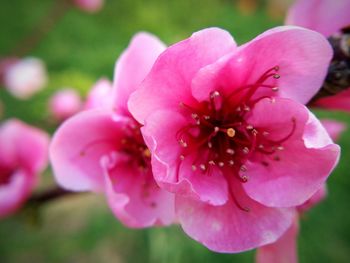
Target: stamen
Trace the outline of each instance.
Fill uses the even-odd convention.
[[[205,164],[200,164],[200,169],[204,171],[206,170],[206,168]]]
[[[151,153],[149,149],[147,148],[143,150],[143,154],[146,158],[150,158],[151,157]]]
[[[222,162],[220,162],[218,163],[219,167],[223,167],[224,165],[224,163]]]
[[[181,146],[185,148],[189,145],[182,139],[179,141]]]
[[[243,164],[240,168],[240,169],[242,172],[246,172],[247,171],[247,167],[244,165]]]
[[[231,155],[235,155],[233,154],[235,153],[233,149],[229,148],[226,150],[226,154],[227,153]]]
[[[212,160],[211,159],[208,163],[208,164],[213,165],[215,165],[215,162]]]
[[[233,137],[234,137],[236,133],[234,129],[233,128],[229,128],[229,130],[228,128],[226,132],[228,136],[232,138]]]
[[[248,154],[249,152],[249,148],[248,147],[244,147],[243,150],[242,150],[244,154]]]

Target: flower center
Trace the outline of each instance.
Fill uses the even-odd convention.
[[[9,183],[11,179],[12,174],[13,176],[14,169],[13,169],[6,165],[0,163],[0,186],[3,185],[5,185]]]
[[[142,136],[140,128],[141,128],[140,124],[139,124],[134,121],[130,121],[126,127],[124,127],[125,137],[121,141],[121,146],[120,151],[130,156],[130,161],[133,162],[133,165],[137,165],[140,170],[147,170],[150,166],[150,162],[151,154],[150,150],[146,146]]]
[[[254,126],[247,122],[247,118],[256,104],[263,99],[269,98],[274,103],[273,93],[279,91],[277,81],[281,76],[277,73],[280,67],[276,66],[266,71],[254,84],[241,87],[228,94],[216,90],[210,93],[208,100],[201,102],[194,106],[190,106],[183,103],[180,104],[185,115],[190,114],[192,122],[178,131],[176,135],[177,139],[182,147],[180,156],[180,160],[184,160],[190,156],[196,155],[191,166],[193,171],[200,170],[204,173],[209,173],[213,166],[225,170],[224,175],[232,175],[238,179],[241,183],[246,183],[249,179],[245,173],[247,169],[245,162],[255,154],[267,155],[272,157],[261,162],[262,165],[268,166],[270,160],[281,161],[278,152],[284,149],[282,144],[291,137],[295,130],[295,119],[292,119],[290,130],[282,139],[276,140],[272,139],[268,130]],[[262,88],[265,92],[257,92]]]

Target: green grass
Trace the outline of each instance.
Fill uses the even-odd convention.
[[[56,89],[67,86],[77,88],[83,95],[98,78],[105,76],[112,78],[114,63],[119,54],[127,45],[132,35],[139,30],[152,32],[161,38],[165,43],[170,44],[187,37],[194,31],[211,26],[218,26],[230,31],[238,43],[243,43],[269,28],[281,24],[281,22],[270,19],[262,9],[252,16],[241,15],[235,7],[234,1],[224,0],[181,0],[173,1],[109,0],[101,13],[91,15],[72,9],[59,21],[51,32],[28,54],[42,58],[47,64],[50,76],[48,88],[28,101],[18,101],[7,94],[4,90],[0,90],[0,96],[5,105],[5,118],[16,117],[35,125],[53,131],[54,127],[48,123],[47,100]],[[115,220],[102,199],[89,196],[72,200],[64,199],[45,206],[36,220],[29,220],[33,215],[28,212],[0,221],[0,262],[177,262],[253,262],[254,251],[234,255],[214,253],[187,237],[178,226],[140,230],[127,229]],[[328,183],[329,195],[327,199],[303,217],[299,240],[300,262],[309,263],[347,262],[350,255],[350,178],[348,174],[350,170],[350,134],[347,130],[342,136],[339,142],[342,146],[342,158],[338,167],[330,178]],[[53,1],[27,0],[2,1],[0,11],[0,27],[1,31],[0,54],[5,56],[26,35],[30,32],[50,7]],[[339,113],[317,112],[318,116],[338,119],[350,124],[349,115]],[[49,171],[44,181],[52,181]]]

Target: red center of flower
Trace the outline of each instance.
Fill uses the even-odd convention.
[[[13,169],[6,165],[0,163],[0,186],[3,185],[5,185],[9,183],[13,174]]]
[[[268,131],[258,128],[247,122],[247,117],[256,104],[263,99],[269,98],[273,103],[275,99],[271,96],[260,96],[256,94],[259,89],[270,89],[264,94],[270,94],[278,91],[277,81],[281,76],[277,73],[280,67],[276,66],[268,70],[260,77],[256,83],[235,89],[232,93],[224,95],[224,93],[216,90],[210,93],[208,100],[201,102],[194,106],[190,106],[183,103],[180,105],[183,109],[185,114],[190,114],[193,122],[179,130],[176,136],[182,148],[179,158],[183,160],[197,152],[198,152],[192,163],[192,171],[200,170],[204,173],[210,173],[211,167],[217,167],[224,171],[224,175],[232,175],[242,183],[246,183],[249,179],[245,173],[248,169],[245,165],[246,161],[256,153],[272,156],[268,160],[280,161],[278,152],[283,150],[283,142],[289,139],[294,132],[296,124],[292,118],[290,130],[282,139],[276,140],[272,139]],[[269,161],[265,161],[260,162],[265,166],[269,166]],[[275,85],[265,84],[268,80]]]
[[[151,154],[144,141],[140,130],[141,126],[135,121],[130,121],[127,126],[124,127],[125,137],[121,141],[121,146],[120,151],[130,156],[130,161],[135,163],[132,164],[137,166],[142,170],[147,170],[150,166],[150,160]]]

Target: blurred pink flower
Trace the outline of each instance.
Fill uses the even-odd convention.
[[[348,0],[297,0],[292,6],[289,10],[286,19],[285,23],[288,25],[295,25],[300,26],[314,30],[328,37],[333,34],[337,32],[342,28],[350,25],[350,17],[349,13],[350,7],[350,1]]]
[[[320,202],[326,197],[327,191],[325,183],[311,198],[301,205],[296,207],[296,212],[295,219],[293,223],[287,231],[275,242],[271,244],[258,248],[256,256],[256,262],[259,263],[298,263],[297,248],[297,240],[299,229],[299,214],[306,212]],[[344,124],[336,121],[330,120],[322,120],[322,123],[333,140],[336,141],[345,128]]]
[[[88,95],[84,106],[85,109],[102,108],[112,109],[113,108],[112,101],[112,83],[107,79],[103,78],[99,80],[98,80],[94,86],[93,86]]]
[[[104,4],[104,0],[73,0],[76,6],[80,8],[81,10],[86,11],[92,13],[93,13],[97,12],[101,10]]]
[[[3,57],[1,58],[0,59],[0,86],[3,86],[4,84],[4,77],[7,70],[14,64],[19,61],[19,59],[15,57]]]
[[[147,74],[157,57],[165,48],[164,44],[152,35],[145,33],[138,33],[132,40],[128,48],[123,53],[116,64],[115,77],[113,87],[113,108],[98,106],[90,110],[86,110],[67,120],[57,131],[50,147],[50,156],[56,179],[60,185],[68,189],[76,191],[84,191],[88,190],[105,193],[109,204],[116,217],[120,219],[125,225],[132,227],[146,227],[154,225],[166,225],[172,223],[174,219],[174,195],[160,189],[153,179],[150,160],[150,153],[143,140],[140,130],[140,126],[129,113],[126,106],[130,93],[134,91]],[[110,95],[106,84],[106,97]],[[107,100],[101,100],[108,104],[111,103]]]
[[[288,11],[285,23],[288,25],[295,25],[305,27],[319,32],[328,37],[335,36],[342,28],[350,26],[350,0],[297,0]],[[331,110],[339,110],[350,111],[350,86],[349,88],[335,95],[322,98],[314,102],[313,106],[324,108]],[[349,48],[348,40],[338,40],[345,43],[335,44],[340,46],[344,45],[344,48],[348,50]],[[335,54],[334,60],[338,60]],[[348,74],[345,78],[349,78]],[[336,36],[338,39],[340,36]]]
[[[176,194],[176,213],[183,228],[186,233],[212,250],[222,252],[239,252],[273,242],[282,235],[291,224],[294,217],[293,207],[302,204],[320,188],[338,161],[339,147],[334,144],[321,124],[304,105],[317,91],[322,83],[332,54],[331,48],[324,37],[310,30],[292,27],[280,27],[267,31],[242,47],[237,47],[231,36],[225,31],[215,28],[199,31],[189,38],[170,47],[161,54],[138,90],[133,93],[129,101],[129,109],[138,121],[144,124],[142,130],[145,141],[152,153],[152,165],[155,178],[161,187]]]
[[[30,195],[37,181],[38,174],[44,170],[47,164],[48,148],[49,139],[46,133],[36,128],[30,126],[18,120],[12,119],[1,124],[0,129],[0,218],[8,215],[16,211]]]
[[[82,103],[81,98],[79,94],[76,90],[70,88],[66,88],[58,91],[50,98],[49,105],[49,109],[52,115],[56,120],[60,120],[61,121],[66,119],[70,117],[78,112],[82,109]]]
[[[28,99],[33,95],[41,90],[46,85],[47,81],[47,74],[46,69],[44,63],[40,60],[36,58],[24,58],[15,63],[11,64],[4,73],[4,84],[8,91],[14,96],[20,99]]]

